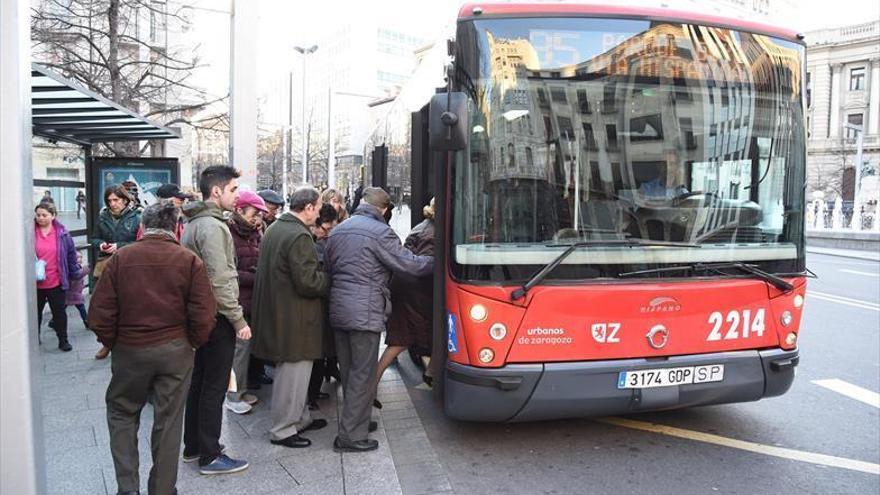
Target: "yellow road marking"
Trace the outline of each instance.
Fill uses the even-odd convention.
[[[760,454],[826,466],[852,470],[876,475],[880,475],[880,464],[827,455],[808,452],[772,446],[725,437],[717,435],[646,422],[614,417],[596,418],[597,422],[621,427],[650,432],[742,450]]]

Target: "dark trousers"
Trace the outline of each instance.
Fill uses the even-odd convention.
[[[42,343],[40,332],[42,320],[42,314],[46,304],[48,302],[52,314],[53,324],[59,343],[68,341],[68,336],[67,332],[68,324],[66,311],[65,292],[60,286],[49,289],[37,289],[38,330],[38,342]]]
[[[75,306],[83,322],[86,323],[87,321],[87,310],[85,306],[85,304],[76,304]]]
[[[220,440],[223,411],[223,403],[228,387],[235,348],[236,335],[233,326],[225,317],[218,315],[216,324],[207,343],[196,351],[191,385],[186,404],[184,439],[184,455],[200,454],[200,465],[208,464],[221,454]]]
[[[326,360],[324,358],[313,361],[313,363],[311,375],[308,387],[308,402],[313,402],[317,399],[320,392],[321,386],[324,380],[325,376]]]
[[[106,394],[107,416],[111,449],[119,492],[139,490],[138,430],[141,412],[151,391],[153,396],[153,422],[151,444],[153,465],[149,474],[148,491],[151,495],[170,495],[176,493],[176,486],[184,405],[193,367],[194,350],[186,339],[178,339],[171,342],[150,347],[143,348],[114,345],[111,361],[112,376]]]
[[[335,330],[336,351],[342,377],[343,397],[342,411],[339,415],[338,436],[343,442],[353,442],[367,439],[372,405],[375,395],[375,381],[377,370],[380,333],[368,331],[351,331]]]

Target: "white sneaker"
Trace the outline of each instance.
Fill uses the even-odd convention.
[[[244,393],[241,397],[241,401],[247,403],[247,404],[252,406],[259,402],[259,398],[256,396],[252,394],[248,393]]]
[[[231,401],[227,399],[224,402],[224,407],[229,410],[237,414],[241,415],[249,413],[252,409],[251,405],[243,401]]]

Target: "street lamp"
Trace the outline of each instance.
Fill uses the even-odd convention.
[[[308,182],[307,146],[306,121],[306,114],[305,110],[306,102],[306,56],[315,52],[319,46],[313,45],[307,48],[295,46],[294,50],[301,54],[302,62],[302,97],[301,120],[302,144],[302,175],[304,184]]]

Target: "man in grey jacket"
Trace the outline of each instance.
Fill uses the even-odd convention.
[[[417,277],[431,274],[434,258],[414,255],[403,247],[399,239],[383,218],[391,203],[388,193],[378,187],[370,187],[363,190],[362,201],[350,219],[342,223],[331,232],[325,252],[325,264],[331,274],[330,311],[330,323],[334,331],[338,359],[342,376],[344,398],[342,410],[339,416],[339,432],[334,444],[335,451],[356,452],[375,450],[379,442],[368,438],[371,407],[375,394],[375,380],[380,336],[391,312],[388,284],[394,272],[409,273]]]
[[[238,198],[238,170],[228,166],[210,166],[201,173],[199,185],[204,201],[192,202],[184,206],[184,215],[188,217],[188,224],[180,242],[202,259],[210,280],[218,311],[216,323],[208,342],[196,351],[191,384],[186,404],[184,438],[184,463],[198,460],[201,474],[222,474],[238,472],[248,468],[247,461],[232,459],[225,455],[219,441],[221,433],[223,402],[227,391],[234,353],[236,337],[247,340],[251,338],[251,331],[243,315],[243,310],[238,301],[238,278],[233,240],[223,215],[223,211],[232,211]]]

